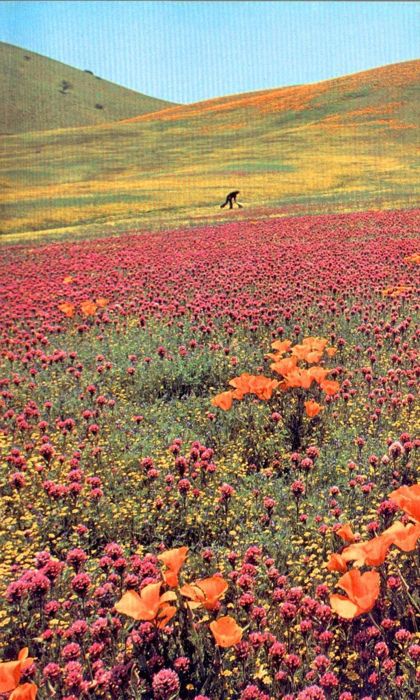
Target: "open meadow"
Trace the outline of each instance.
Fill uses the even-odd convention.
[[[280,211],[271,203],[265,218],[91,240],[17,242],[2,249],[3,304],[0,309],[2,375],[0,401],[5,477],[0,488],[1,612],[2,658],[11,661],[0,665],[0,690],[15,700],[53,699],[161,700],[414,700],[420,679],[419,582],[420,489],[418,485],[418,335],[419,210],[410,208],[276,218]],[[52,134],[7,137],[41,149]],[[41,204],[42,179],[35,171],[31,204]],[[107,180],[104,193],[111,208],[113,195]]]
[[[229,211],[218,208],[227,193],[236,187],[246,208],[239,216],[264,219],[275,209],[279,215],[417,207],[418,200],[418,89],[420,60],[403,62],[323,82],[237,95],[163,109],[129,119],[75,128],[56,128],[49,111],[44,111],[45,131],[35,125],[27,132],[5,135],[0,146],[0,186],[2,195],[0,230],[0,243],[49,237],[81,237],[120,234],[131,229],[142,230],[219,223],[230,220]],[[23,57],[16,55],[16,71],[28,70]],[[74,88],[74,99],[83,96],[82,88]],[[72,100],[72,93],[64,97],[56,90],[59,99]],[[57,76],[66,75],[64,68],[56,69]],[[94,78],[81,73],[80,82]]]

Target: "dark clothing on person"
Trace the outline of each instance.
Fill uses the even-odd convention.
[[[239,191],[233,191],[227,195],[225,202],[221,205],[221,208],[224,208],[228,203],[231,210],[233,207],[233,203],[236,203],[239,208],[242,208],[242,205],[237,202],[237,195],[241,192]]]

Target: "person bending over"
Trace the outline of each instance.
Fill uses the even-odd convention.
[[[236,203],[239,208],[242,208],[242,205],[238,202],[237,201],[237,195],[241,192],[239,191],[233,191],[227,195],[225,202],[221,205],[220,204],[221,208],[224,208],[228,203],[231,210],[233,207],[233,203]]]

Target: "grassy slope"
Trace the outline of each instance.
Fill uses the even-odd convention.
[[[0,42],[0,70],[3,77],[0,89],[0,133],[6,134],[36,130],[51,129],[99,124],[161,109],[167,107],[170,103],[144,95],[104,80],[85,71],[74,68],[24,49]],[[70,86],[63,90],[63,80]],[[101,109],[94,106],[103,105]]]
[[[68,231],[72,235],[116,230],[223,220],[233,214],[218,207],[226,191],[239,188],[246,207],[234,215],[255,218],[272,214],[414,206],[416,196],[415,147],[417,134],[416,95],[419,79],[420,61],[410,61],[312,85],[271,90],[219,99],[171,109],[104,126],[42,133],[34,132],[6,138],[0,162],[2,183],[5,187],[3,222],[3,232]]]

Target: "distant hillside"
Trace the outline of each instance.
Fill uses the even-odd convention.
[[[309,120],[318,122],[326,120],[329,124],[336,123],[362,121],[367,117],[379,119],[384,118],[394,124],[399,117],[402,125],[407,121],[412,123],[414,117],[419,118],[419,110],[415,98],[419,98],[420,59],[381,67],[316,83],[271,89],[248,93],[236,94],[185,105],[174,105],[156,114],[139,115],[122,120],[128,123],[158,119],[162,121],[176,121],[208,116],[225,118],[230,113],[238,113],[243,110],[249,110],[248,114],[262,115],[266,118],[270,115],[287,114],[288,121],[297,119],[300,125]]]
[[[87,231],[119,230],[221,221],[232,218],[252,218],[300,213],[413,207],[419,203],[418,148],[420,61],[409,61],[315,84],[281,88],[175,107],[121,121],[91,127],[22,134],[3,138],[3,151],[0,155],[0,182],[3,186],[1,232],[8,233],[57,229],[85,235]],[[219,207],[227,192],[238,189],[244,209],[230,211]]]
[[[74,68],[24,49],[0,42],[0,73],[2,77],[0,87],[0,134],[9,134],[37,130],[44,130],[100,124],[158,110],[169,106],[171,103],[141,94],[102,79],[98,76],[93,75],[87,65],[85,71]]]

